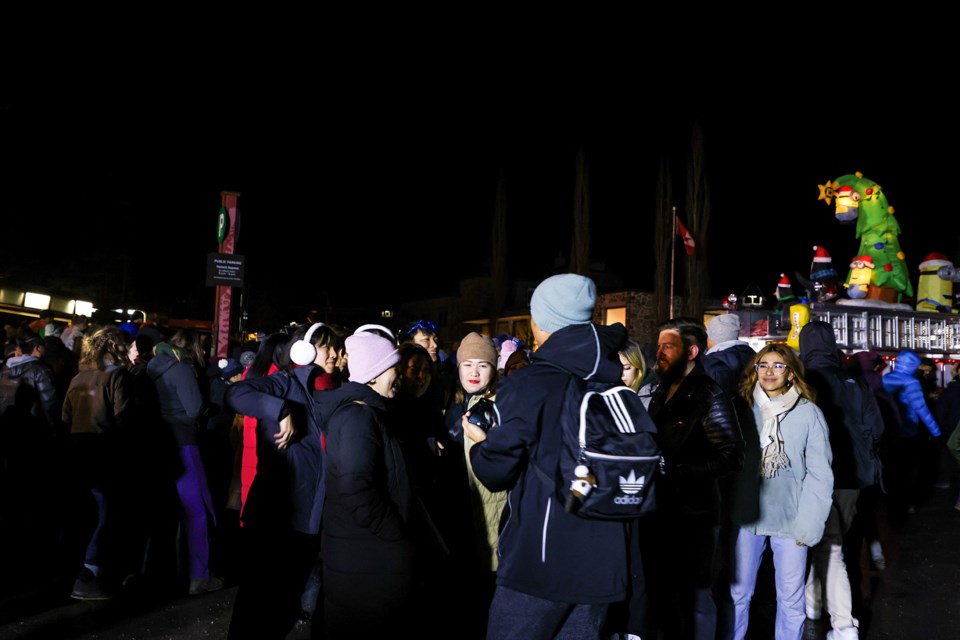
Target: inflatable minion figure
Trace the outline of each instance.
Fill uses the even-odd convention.
[[[862,299],[867,297],[868,292],[873,272],[874,266],[872,258],[868,255],[861,255],[853,260],[850,265],[851,269],[848,282],[843,285],[847,288],[847,296],[853,299]]]
[[[954,268],[952,263],[945,255],[938,253],[930,253],[919,266],[920,272],[917,291],[917,299],[916,310],[929,312],[958,313],[952,309],[953,299],[953,284],[952,280],[941,278],[939,274],[941,267]]]

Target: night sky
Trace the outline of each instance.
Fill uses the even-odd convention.
[[[481,76],[452,83],[388,72],[363,78],[320,77],[315,83],[222,84],[204,77],[146,82],[81,84],[58,94],[13,92],[0,99],[0,125],[5,161],[0,207],[7,232],[0,268],[0,285],[93,289],[128,307],[170,309],[174,315],[212,315],[213,291],[204,284],[206,254],[216,250],[215,224],[222,190],[240,191],[241,228],[237,252],[246,255],[249,302],[284,309],[294,320],[320,305],[386,307],[410,299],[455,294],[458,277],[489,274],[491,226],[498,175],[506,182],[510,275],[535,279],[551,274],[556,255],[569,256],[576,154],[582,148],[589,166],[593,258],[624,274],[626,287],[648,289],[652,284],[652,214],[657,167],[662,157],[672,164],[677,210],[683,216],[684,170],[693,121],[703,128],[707,177],[712,196],[709,255],[715,297],[741,292],[752,282],[771,295],[782,272],[808,274],[814,244],[826,246],[841,274],[859,246],[852,226],[841,226],[818,196],[818,184],[858,170],[883,186],[902,224],[901,241],[915,286],[917,266],[928,252],[939,251],[957,260],[960,224],[950,196],[957,134],[952,105],[930,93],[918,79],[876,100],[815,91],[701,91],[673,94],[645,85],[646,91],[608,91],[556,84],[548,89]]]

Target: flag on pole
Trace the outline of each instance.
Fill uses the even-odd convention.
[[[677,228],[677,233],[683,240],[686,252],[688,255],[693,256],[695,252],[695,243],[694,239],[687,228],[683,224],[679,217],[676,218]]]

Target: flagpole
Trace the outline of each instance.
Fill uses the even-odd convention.
[[[669,305],[669,318],[673,320],[674,314],[674,274],[675,256],[677,229],[677,224],[676,207],[672,206],[672,230],[671,239],[672,239],[670,278]]]

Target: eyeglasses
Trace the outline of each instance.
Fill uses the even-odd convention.
[[[784,375],[788,368],[786,364],[780,362],[772,363],[761,362],[754,365],[758,374],[770,372],[776,375]]]
[[[406,330],[406,334],[410,336],[414,335],[418,330],[423,331],[426,333],[437,333],[437,328],[435,324],[428,320],[419,320]]]

